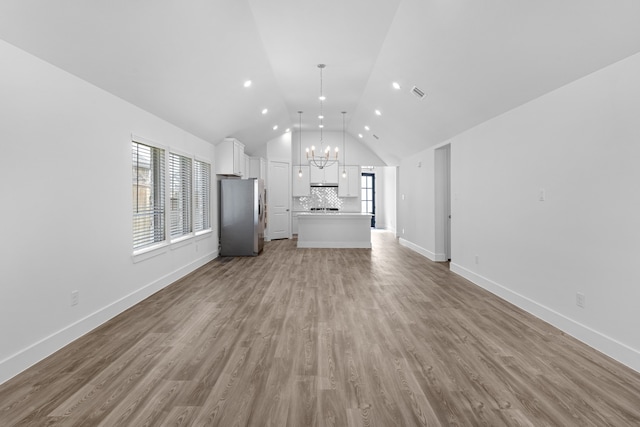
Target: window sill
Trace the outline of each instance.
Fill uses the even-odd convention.
[[[194,241],[199,241],[213,237],[213,229],[208,229],[177,238],[169,242],[165,242],[138,250],[133,252],[132,257],[133,263],[144,261],[165,253],[169,250],[174,250],[193,244]]]
[[[163,243],[149,247],[138,250],[133,252],[132,259],[135,264],[136,263],[149,259],[167,252],[168,248],[168,243],[164,242]]]
[[[171,250],[179,249],[179,248],[192,244],[193,242],[192,240],[194,236],[193,234],[189,234],[189,235],[182,236],[173,240],[172,239],[170,244]]]
[[[199,231],[195,233],[195,238],[196,236],[197,240],[202,240],[203,238],[207,238],[211,235],[213,230],[210,228],[205,230]]]

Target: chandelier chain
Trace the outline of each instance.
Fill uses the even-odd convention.
[[[320,134],[320,144],[319,151],[316,153],[315,147],[306,148],[306,157],[310,165],[321,169],[338,163],[338,149],[337,145],[333,154],[329,146],[324,147],[323,135],[324,121],[324,101],[325,99],[323,89],[323,69],[325,68],[325,64],[319,64],[317,66],[320,70],[320,94],[319,98],[320,106],[319,122]],[[343,139],[343,148],[344,146],[344,137]]]

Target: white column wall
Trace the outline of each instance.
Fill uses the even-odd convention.
[[[435,197],[435,175],[434,171],[435,161],[434,150],[430,149],[402,160],[398,172],[398,196],[397,200],[398,224],[397,234],[401,244],[411,248],[432,260],[436,260],[435,219],[434,201]]]
[[[397,176],[396,178],[397,167],[384,166],[382,167],[375,167],[374,171],[376,175],[376,228],[389,230],[396,233],[396,192],[397,188],[396,186]]]
[[[155,257],[134,264],[132,258],[132,196],[131,133],[211,162],[213,172],[214,150],[212,145],[86,82],[0,40],[0,138],[1,142],[0,183],[2,193],[0,256],[0,382],[4,381],[178,278],[217,256],[216,231],[170,249]],[[216,227],[216,189],[213,181],[212,186],[212,225]],[[71,307],[71,291],[79,290],[79,304]]]

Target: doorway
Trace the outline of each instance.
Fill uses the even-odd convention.
[[[286,239],[291,237],[290,228],[290,202],[291,198],[289,190],[290,186],[290,168],[289,163],[273,161],[269,161],[269,168],[267,202],[267,227],[270,240],[281,239]]]
[[[376,210],[375,201],[375,173],[367,172],[363,172],[361,178],[361,206],[362,204],[361,212],[371,214],[371,228],[375,228],[375,214]]]
[[[434,170],[435,174],[435,241],[436,245],[435,258],[436,261],[450,261],[452,252],[451,247],[451,174],[451,154],[450,143],[435,150],[435,166]]]

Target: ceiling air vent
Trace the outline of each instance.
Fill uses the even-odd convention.
[[[373,134],[373,137],[377,140],[379,140],[379,137],[377,135]]]
[[[414,95],[420,99],[422,99],[427,95],[423,91],[415,86],[414,86],[411,91]]]

